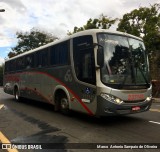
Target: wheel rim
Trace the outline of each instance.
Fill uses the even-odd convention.
[[[19,99],[18,92],[16,89],[15,95],[15,99],[18,100]]]
[[[61,109],[65,110],[68,109],[68,102],[66,98],[62,98],[64,99],[61,99]]]

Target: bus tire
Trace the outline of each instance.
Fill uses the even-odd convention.
[[[69,107],[69,103],[67,97],[62,97],[60,100],[60,112],[61,110],[62,114],[69,115],[70,113]]]
[[[21,97],[20,99],[18,87],[15,87],[14,92],[15,101],[20,101]]]

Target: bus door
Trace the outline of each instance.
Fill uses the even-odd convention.
[[[73,52],[74,68],[76,80],[76,89],[75,89],[77,93],[81,99],[82,102],[88,106],[91,111],[95,111],[96,109],[96,103],[93,101],[97,100],[95,99],[96,95],[96,72],[94,54],[94,49],[92,43],[92,36],[83,36],[81,37],[75,38],[74,42],[73,40],[74,47]],[[76,109],[76,110],[85,111],[85,109],[83,109],[80,105],[80,109]]]

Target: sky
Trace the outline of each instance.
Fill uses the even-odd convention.
[[[33,27],[39,29],[44,30],[60,38],[66,37],[68,31],[73,31],[74,26],[80,27],[86,24],[87,20],[91,18],[98,18],[102,14],[111,18],[122,18],[125,13],[128,13],[135,9],[146,6],[147,7],[155,3],[159,3],[159,0],[0,0],[0,9],[5,9],[5,12],[0,12],[0,63],[1,65],[6,57],[7,59],[7,54],[10,52],[12,47],[16,46],[17,42],[16,36],[16,32],[25,32],[30,31]],[[112,26],[111,29],[116,31],[116,26]]]

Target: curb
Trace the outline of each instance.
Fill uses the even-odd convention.
[[[155,103],[160,103],[160,98],[152,98],[152,101]]]

